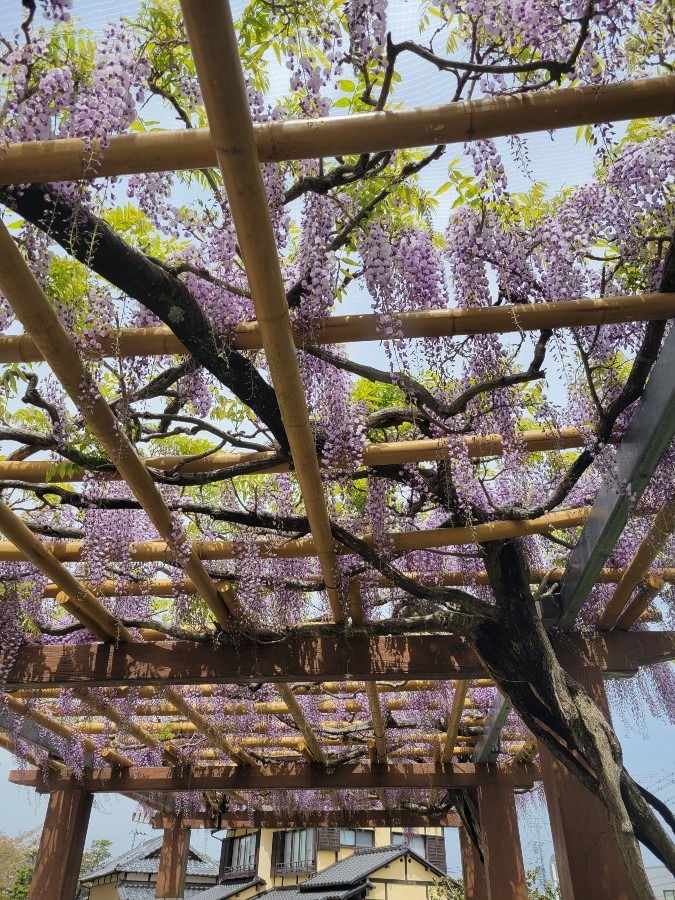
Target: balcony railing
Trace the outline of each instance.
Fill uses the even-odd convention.
[[[316,864],[314,859],[307,859],[298,861],[284,862],[280,862],[275,865],[275,874],[279,875],[298,874],[313,873],[316,869]]]
[[[221,873],[220,879],[227,880],[249,876],[256,876],[255,858],[251,859],[234,866],[228,866],[224,867]]]

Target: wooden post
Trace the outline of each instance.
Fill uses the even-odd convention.
[[[81,789],[65,788],[51,793],[29,892],[29,900],[75,900],[78,888],[78,882],[92,802],[92,794]]]
[[[476,848],[464,827],[460,827],[459,832],[465,900],[489,900],[484,865]]]
[[[592,897],[610,897],[614,900],[637,900],[622,856],[612,834],[606,809],[602,803],[590,792],[540,744],[540,762],[552,833],[561,892],[563,900],[585,900]],[[598,667],[586,666],[580,661],[567,668],[571,675],[583,685],[609,719],[610,715],[601,672]]]
[[[184,826],[181,817],[175,817],[164,829],[164,833],[159,865],[156,893],[155,897],[164,900],[183,900],[190,845],[190,829]]]
[[[508,785],[495,784],[479,786],[478,791],[479,812],[482,832],[485,875],[489,900],[528,900],[528,898],[513,788]]]

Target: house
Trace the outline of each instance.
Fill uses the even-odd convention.
[[[659,900],[675,900],[675,879],[667,869],[663,866],[646,867],[646,873],[655,896]]]
[[[390,828],[353,829],[347,828],[297,829],[236,829],[229,831],[222,845],[219,885],[200,896],[200,900],[245,900],[259,896],[271,900],[327,900],[332,897],[377,900],[397,900],[398,896],[407,900],[427,900],[435,883],[444,876],[446,868],[443,828],[428,828],[413,834]]]
[[[136,848],[108,862],[102,867],[82,880],[83,884],[90,887],[90,900],[154,900],[155,895],[160,853],[163,839],[161,835],[146,841]],[[188,860],[185,893],[185,900],[204,897],[204,892],[218,883],[218,864],[205,854],[197,851],[191,845]]]

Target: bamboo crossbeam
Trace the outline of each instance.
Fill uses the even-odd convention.
[[[147,584],[133,583],[120,583],[113,581],[105,581],[94,585],[83,582],[86,587],[101,596],[138,596],[149,595],[171,597],[177,589],[181,593],[192,594],[196,592],[192,582],[188,580],[174,582],[168,579],[158,579]],[[489,583],[487,573],[482,570],[469,577],[460,572],[454,572],[438,574],[418,573],[403,573],[410,577],[421,581],[448,586],[485,585]],[[556,568],[551,570],[533,569],[529,572],[531,584],[537,585],[546,577],[549,583],[559,583],[564,575],[564,569]],[[605,584],[618,583],[623,576],[625,568],[608,568],[602,570],[596,580],[596,584]],[[663,568],[653,570],[652,574],[661,578],[666,583],[675,583],[675,568]],[[58,586],[49,583],[42,594],[47,598],[56,597],[59,592]],[[386,579],[379,579],[375,582],[382,587],[392,586]]]
[[[297,736],[260,734],[242,737],[238,741],[238,747],[246,749],[277,748],[302,750],[307,747],[305,738]],[[359,734],[348,734],[338,737],[322,734],[320,746],[329,748],[356,744],[363,745],[363,731]],[[401,736],[401,740],[419,743],[438,744],[442,746],[445,742],[445,734],[415,731]],[[80,734],[94,736],[106,733],[106,725],[102,722],[82,722],[76,727]],[[171,723],[175,739],[200,733],[200,729],[190,722]],[[456,743],[463,745],[470,750],[479,739],[480,735],[469,735],[467,736],[458,736]],[[150,723],[147,726],[148,730],[157,732],[166,728],[166,724]],[[201,752],[229,756],[223,749],[199,751]]]
[[[13,547],[24,559],[29,561],[48,577],[53,579],[59,591],[58,597],[62,606],[82,624],[101,640],[128,641],[132,639],[131,633],[115,619],[92,592],[86,588],[50,553],[48,549],[4,502],[0,500],[0,532],[10,539],[10,543],[0,542],[5,546]]]
[[[441,761],[446,764],[451,762],[455,749],[454,749],[458,739],[458,733],[462,715],[465,708],[465,703],[466,695],[470,685],[470,681],[466,680],[461,680],[456,683],[452,706],[447,728],[444,745],[442,751]]]
[[[445,438],[376,443],[364,446],[361,465],[369,467],[400,465],[413,462],[431,462],[441,460],[454,450]],[[215,453],[200,460],[190,461],[188,457],[176,456],[151,457],[142,459],[143,464],[150,468],[165,471],[180,466],[183,474],[210,473],[245,463],[264,462],[264,458],[274,458],[275,454],[268,452],[239,453]],[[31,483],[60,483],[81,481],[87,471],[72,464],[60,472],[55,460],[0,460],[0,480],[19,480]],[[523,450],[530,453],[571,449],[585,446],[579,430],[572,428],[524,431],[518,438]],[[470,435],[457,438],[458,442],[465,445],[469,458],[500,456],[503,452],[503,441],[501,435]],[[288,463],[273,464],[257,470],[256,475],[274,474],[291,471]],[[120,474],[115,470],[107,476],[110,480],[121,480]]]
[[[181,8],[216,152],[259,326],[260,334],[303,500],[333,617],[337,623],[344,619],[341,599],[337,588],[338,568],[311,423],[291,329],[289,310],[270,212],[260,169],[238,44],[230,9],[226,0],[197,4],[182,0]]]
[[[200,704],[198,708],[203,715],[211,715],[216,714],[232,716],[248,716],[253,712],[262,716],[290,715],[289,709],[284,702],[265,702],[256,704],[253,710],[243,704],[231,703],[215,703],[209,702]],[[142,718],[163,718],[175,716],[176,712],[175,708],[170,702],[150,703],[138,703],[135,708],[135,715]],[[410,701],[402,698],[380,700],[383,709],[390,711],[411,711]],[[340,705],[347,713],[361,713],[370,711],[368,705],[357,701],[347,700]],[[334,713],[339,709],[334,701],[319,701],[316,706],[319,713]],[[467,710],[478,709],[472,700],[465,700],[463,709]],[[441,701],[432,701],[428,707],[430,709],[443,709]],[[37,694],[39,699],[49,699],[48,692]],[[255,728],[259,730],[266,727],[264,721],[256,724]],[[28,692],[17,691],[12,696],[20,695],[23,699]],[[50,712],[55,712],[54,707],[48,706]]]
[[[314,685],[291,685],[295,696],[329,694],[334,695],[363,693],[365,684],[361,682],[325,682]],[[399,684],[377,682],[378,693],[386,694],[391,693],[432,692],[438,690],[438,681],[427,679],[407,679]],[[13,692],[13,696],[32,699],[59,697],[61,688],[37,687]],[[232,715],[247,714],[251,712],[251,705],[243,702],[231,702],[217,700],[217,709],[224,714]],[[265,715],[275,715],[288,713],[287,707],[281,702],[254,702],[253,709],[258,713]],[[161,700],[156,704],[138,704],[138,714],[145,714],[140,710],[145,707],[148,715],[162,715],[170,708],[170,704],[164,704]],[[158,688],[146,685],[138,688],[138,700],[151,700],[164,695]],[[193,686],[192,691],[198,698],[210,698],[214,696],[214,686],[201,684]],[[322,712],[331,712],[339,708],[333,699],[318,700],[318,709]],[[357,700],[344,700],[344,708],[350,712],[362,712],[367,708]],[[108,695],[118,698],[126,698],[128,694],[128,687],[117,687],[105,691]],[[386,701],[390,710],[404,709],[405,698],[388,699]],[[494,687],[494,682],[487,678],[478,678],[473,685],[477,687]],[[438,701],[432,699],[432,708],[442,708],[437,705]]]
[[[395,550],[411,551],[470,544],[548,533],[558,530],[577,527],[584,524],[589,512],[588,508],[575,508],[550,513],[536,519],[517,521],[510,520],[491,522],[469,527],[454,527],[392,533],[387,537]],[[312,537],[279,542],[257,541],[258,552],[261,558],[311,558],[317,555],[315,542]],[[220,560],[237,558],[239,543],[232,541],[199,541],[192,543],[192,550],[201,560]],[[149,541],[129,544],[129,556],[135,561],[166,561],[172,558],[171,550],[164,541]],[[41,545],[57,559],[63,562],[80,562],[83,557],[83,544],[77,541],[45,542]],[[20,550],[10,543],[0,541],[0,562],[22,561],[26,558]],[[361,537],[369,547],[373,542],[372,535],[367,534]],[[340,553],[348,553],[347,548],[339,547]]]
[[[33,336],[46,361],[81,413],[88,426],[100,442],[161,536],[168,542],[173,554],[181,558],[185,552],[175,528],[182,529],[168,508],[154,481],[140,460],[124,429],[120,427],[112,411],[96,387],[92,389],[91,381],[75,347],[46,296],[24,260],[4,223],[0,223],[0,287],[24,329]],[[226,630],[231,626],[231,616],[238,617],[239,611],[232,594],[220,595],[196,554],[188,547],[184,570],[194,582],[218,623]]]
[[[675,494],[666,499],[658,511],[649,529],[625,571],[599,621],[599,628],[610,630],[616,627],[624,609],[634,591],[647,574],[650,566],[663,547],[675,528]],[[639,611],[638,616],[642,613],[655,594],[651,594]]]
[[[669,115],[674,111],[674,78],[667,76],[606,85],[595,85],[497,97],[339,117],[259,123],[253,126],[254,149],[260,162],[266,162],[340,156],[469,141],[583,125]],[[0,184],[65,181],[216,166],[218,135],[202,128],[179,131],[160,131],[109,137],[105,149],[92,154],[91,143],[78,138],[14,144],[5,149],[0,166]],[[221,29],[213,26],[214,33],[221,38]],[[222,45],[213,51],[224,56]]]
[[[394,318],[402,337],[409,339],[516,333],[552,328],[594,326],[669,318],[675,316],[675,293],[624,295],[602,298],[580,298],[551,302],[460,309],[424,310],[396,313]],[[98,349],[85,351],[93,358],[127,358],[186,354],[187,350],[168,327],[159,327],[113,330],[97,338]],[[311,345],[331,345],[355,342],[378,342],[383,340],[380,317],[374,314],[360,314],[317,319],[310,328]],[[30,334],[0,335],[0,363],[38,362],[43,359],[40,349]],[[238,350],[262,349],[261,331],[257,321],[239,323],[231,333],[231,346]],[[308,345],[307,332],[296,327],[292,332],[294,344],[301,348]]]

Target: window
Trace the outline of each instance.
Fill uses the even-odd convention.
[[[340,845],[350,847],[374,847],[374,832],[369,830],[344,829],[340,829]]]
[[[426,858],[426,854],[425,837],[421,835],[406,835],[399,833],[394,833],[392,836],[392,844],[395,845],[407,844],[410,848],[412,850],[421,856]]]
[[[664,890],[664,900],[675,900],[675,890]]]
[[[222,845],[221,855],[220,876],[221,880],[256,874],[256,869],[259,833],[257,831],[225,838]]]
[[[273,849],[272,853],[274,873],[280,875],[291,873],[306,873],[315,871],[315,854],[314,829],[298,829],[289,831],[275,832],[273,839]]]
[[[392,845],[408,844],[409,848],[440,870],[446,872],[445,840],[443,836],[407,835],[400,833],[392,833]]]

